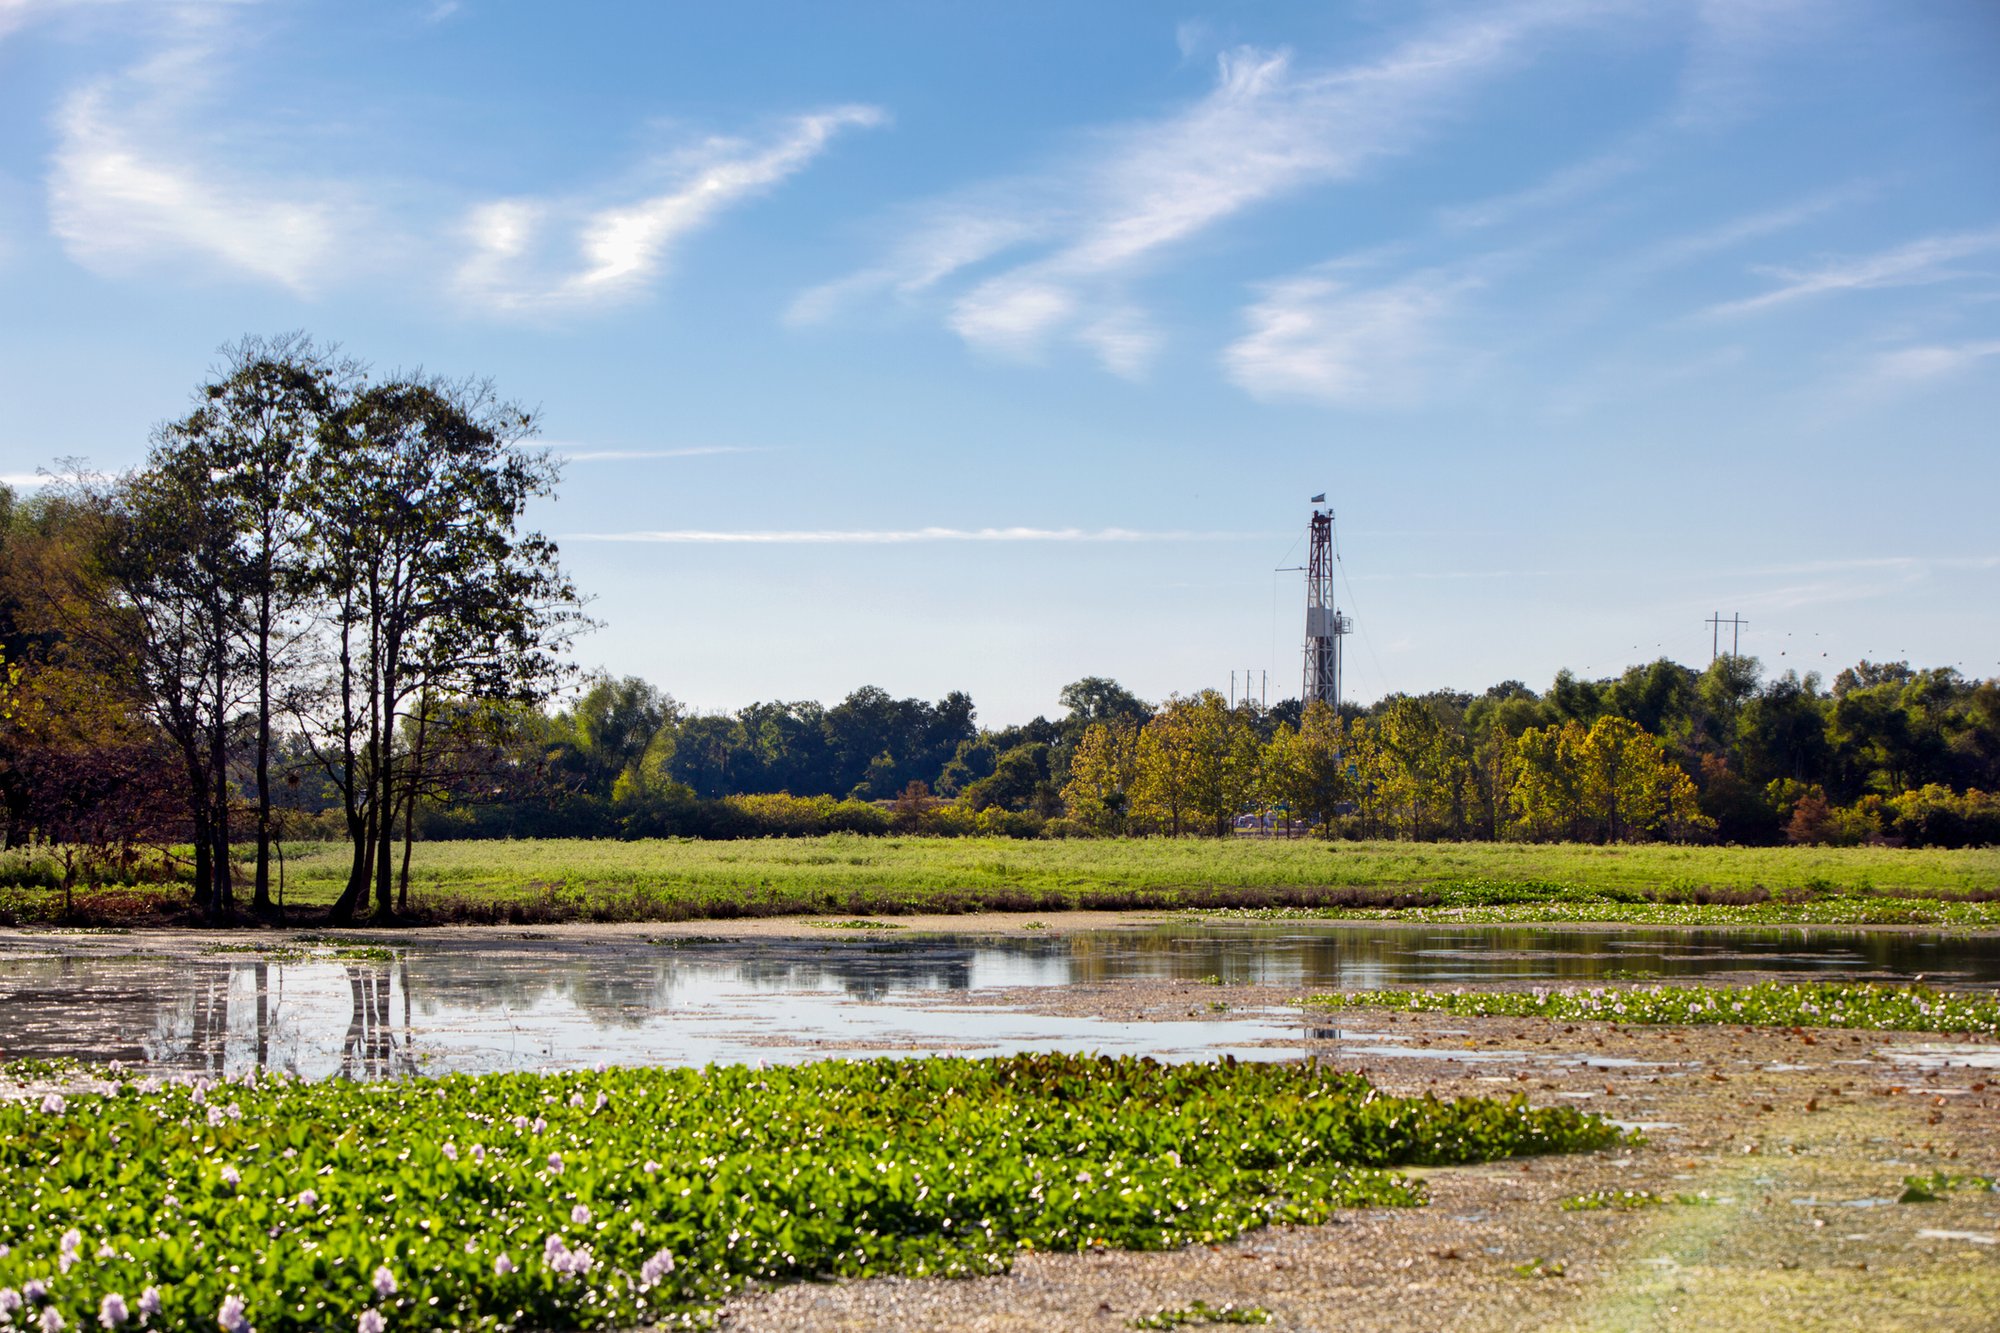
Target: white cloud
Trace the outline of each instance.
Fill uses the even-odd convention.
[[[1526,215],[1573,203],[1638,170],[1646,162],[1647,152],[1642,141],[1651,136],[1639,135],[1625,145],[1560,168],[1532,187],[1512,193],[1442,210],[1438,219],[1446,229],[1471,230],[1495,226]]]
[[[1989,358],[2000,357],[2000,339],[1955,344],[1914,346],[1883,353],[1876,357],[1871,368],[1872,377],[1877,383],[1892,386],[1908,386],[1935,381],[1963,371]]]
[[[546,447],[552,449],[566,462],[589,462],[655,460],[742,454],[767,451],[761,448],[744,446],[696,446],[668,449],[646,450],[592,449],[574,449],[558,443],[549,443]]]
[[[36,473],[0,473],[0,484],[16,490],[37,488],[48,484],[52,478],[47,475]]]
[[[992,186],[934,207],[883,263],[803,295],[791,313],[800,322],[828,318],[847,302],[881,290],[912,296],[1024,242],[1041,244],[1042,253],[978,281],[951,300],[945,322],[967,343],[1004,354],[1033,356],[1055,337],[1072,337],[1106,357],[1102,320],[1128,305],[1119,288],[1173,248],[1240,214],[1312,186],[1353,178],[1380,160],[1408,151],[1484,82],[1533,53],[1535,40],[1551,29],[1594,18],[1617,6],[1580,0],[1576,3],[1529,3],[1449,23],[1403,43],[1378,60],[1337,69],[1301,69],[1289,54],[1243,48],[1221,56],[1214,89],[1175,115],[1106,131],[1075,161],[1001,190]],[[1119,342],[1106,362],[1128,374],[1152,349]]]
[[[1142,313],[1131,308],[1114,311],[1079,331],[1078,340],[1095,352],[1101,365],[1109,372],[1128,379],[1138,379],[1143,376],[1161,344],[1162,337]]]
[[[1946,266],[1951,262],[2000,248],[2000,229],[1954,233],[1926,237],[1884,252],[1825,264],[1815,269],[1764,269],[1783,284],[1757,296],[1711,306],[1704,313],[1711,316],[1726,317],[1755,313],[1811,297],[1837,293],[1940,282],[1964,275]]]
[[[38,19],[64,13],[76,13],[123,3],[128,0],[0,0],[0,40]]]
[[[1789,575],[1875,570],[1921,575],[1942,571],[2000,569],[2000,555],[1936,557],[1908,556],[1857,557],[1764,566],[1743,571],[1752,574]]]
[[[1763,93],[1759,70],[1767,55],[1777,47],[1796,44],[1816,26],[1827,25],[1837,8],[1804,0],[1700,0],[1694,11],[1696,22],[1687,63],[1683,71],[1674,118],[1683,126],[1712,129],[1739,118]]]
[[[1257,398],[1305,398],[1346,405],[1384,404],[1412,397],[1437,348],[1437,325],[1455,309],[1462,294],[1479,285],[1478,279],[1435,272],[1421,273],[1377,287],[1357,289],[1323,271],[1273,282],[1243,313],[1251,330],[1222,353],[1227,378]]]
[[[712,140],[683,161],[663,164],[658,173],[673,178],[668,189],[628,202],[607,204],[543,198],[496,199],[472,208],[463,227],[473,249],[456,273],[459,292],[477,305],[504,312],[539,312],[610,304],[640,295],[662,275],[673,246],[730,206],[782,181],[810,163],[843,128],[879,125],[886,119],[878,109],[852,105],[797,117],[769,141]]]
[[[263,158],[265,147],[246,137],[226,137],[196,128],[191,114],[208,95],[217,53],[198,25],[163,53],[125,73],[95,81],[65,98],[55,118],[56,141],[47,182],[52,229],[72,259],[97,271],[120,272],[190,256],[303,293],[311,291],[355,248],[354,237],[361,220],[353,187],[297,177],[263,176],[240,164]]]
[[[928,527],[902,530],[743,530],[739,531],[681,530],[570,534],[565,541],[695,544],[746,544],[869,545],[950,542],[981,542],[1129,543],[1240,539],[1246,534],[1178,531],[1142,531],[1118,528],[1095,529],[1014,527],[969,529]]]
[[[808,164],[843,129],[883,121],[873,107],[838,107],[790,119],[761,141],[715,138],[632,173],[644,184],[618,192],[491,199],[468,206],[424,180],[370,181],[352,173],[301,173],[296,162],[336,159],[348,144],[303,142],[297,121],[281,136],[261,130],[269,116],[217,113],[224,73],[240,57],[229,4],[134,7],[148,21],[157,54],[123,72],[86,82],[63,99],[53,119],[56,140],[46,181],[51,228],[72,259],[100,272],[123,273],[196,261],[309,296],[366,271],[396,275],[404,289],[430,293],[440,281],[481,311],[534,312],[602,306],[643,293],[662,275],[676,245],[732,205],[776,184]],[[46,11],[62,0],[0,0],[0,31],[28,7]],[[339,133],[336,117],[323,133]]]

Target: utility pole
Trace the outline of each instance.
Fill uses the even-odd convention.
[[[1719,655],[1719,631],[1722,626],[1727,625],[1732,628],[1732,656],[1740,656],[1740,629],[1750,623],[1737,613],[1733,613],[1731,618],[1724,620],[1717,611],[1707,622],[1712,626],[1712,664]]]

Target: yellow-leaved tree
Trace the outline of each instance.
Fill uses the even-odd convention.
[[[1509,799],[1512,831],[1537,839],[1559,837],[1595,841],[1621,841],[1667,833],[1684,834],[1710,825],[1698,809],[1696,788],[1687,773],[1671,760],[1657,737],[1625,718],[1605,715],[1586,728],[1576,721],[1526,731],[1511,745]]]
[[[1357,784],[1349,771],[1355,761],[1348,753],[1342,726],[1327,703],[1316,699],[1306,706],[1297,729],[1281,724],[1264,751],[1264,775],[1268,802],[1288,811],[1288,830],[1293,820],[1329,834],[1340,803],[1351,800]]]
[[[1131,795],[1138,767],[1139,730],[1130,719],[1117,718],[1108,723],[1093,723],[1087,728],[1072,757],[1068,779],[1060,794],[1070,817],[1099,834],[1114,835],[1125,833],[1130,815]]]
[[[1202,829],[1218,836],[1229,833],[1235,815],[1254,807],[1260,796],[1261,749],[1245,710],[1231,709],[1218,692],[1208,689],[1191,698],[1171,696],[1139,733],[1130,805],[1133,815],[1152,828],[1174,836]]]

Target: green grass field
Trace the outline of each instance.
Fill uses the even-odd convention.
[[[839,835],[795,840],[442,842],[417,846],[412,877],[412,909],[443,920],[676,919],[829,912],[862,915],[1008,910],[1237,907],[1353,911],[1466,911],[1517,918],[1588,919],[1598,903],[1610,920],[1664,912],[1828,919],[1929,920],[2000,924],[2000,904],[1968,900],[2000,896],[2000,849],[1940,850],[1489,844],[1331,843],[1304,841],[1153,839],[1030,842],[999,839],[878,838]],[[287,860],[286,902],[299,906],[330,904],[344,882],[349,854],[340,844],[295,847]]]

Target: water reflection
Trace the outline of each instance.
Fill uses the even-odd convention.
[[[1699,931],[1230,923],[1046,936],[898,936],[824,940],[430,937],[400,948],[393,961],[281,960],[227,953],[172,957],[146,954],[141,936],[117,947],[32,936],[0,938],[0,1055],[121,1060],[220,1075],[274,1067],[305,1076],[374,1079],[427,1071],[572,1067],[597,1062],[677,1064],[936,1050],[1070,1049],[1143,1052],[1166,1057],[1295,1054],[1304,1035],[1296,1016],[1276,1012],[1212,1021],[1125,1023],[951,1006],[956,993],[1143,980],[1264,985],[1296,990],[1513,981],[1555,983],[1626,979],[1800,975],[1888,980],[1921,974],[1944,985],[2000,987],[2000,937],[1824,930]]]

